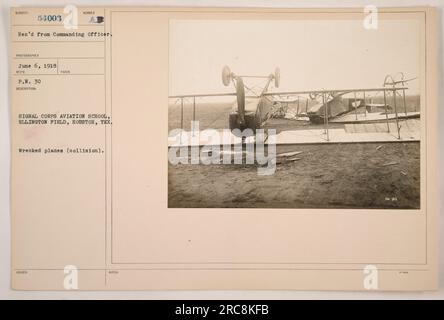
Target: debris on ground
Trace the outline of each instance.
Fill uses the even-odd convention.
[[[301,151],[294,151],[296,152],[291,152],[279,154],[278,153],[277,157],[291,157],[299,154],[303,152]]]
[[[400,163],[396,161],[395,161],[391,162],[389,162],[382,165],[383,167],[387,166],[396,165]]]
[[[382,145],[380,145],[376,147],[376,150],[380,150],[382,147]]]

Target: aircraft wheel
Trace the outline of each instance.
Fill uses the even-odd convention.
[[[222,81],[225,86],[228,86],[230,83],[232,79],[232,74],[230,68],[228,66],[224,66],[222,70]]]

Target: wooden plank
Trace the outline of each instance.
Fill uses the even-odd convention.
[[[387,132],[387,124],[385,123],[376,123],[375,125],[376,129],[376,132]]]
[[[365,126],[364,128],[363,124],[355,124],[355,129],[356,131],[354,132],[359,133],[364,133],[366,132],[365,130]]]
[[[363,123],[365,132],[369,133],[373,132],[377,132],[375,127],[374,124],[369,123],[365,123],[364,125]]]
[[[352,124],[345,124],[345,131],[349,133],[353,133],[355,132],[354,129],[354,125]]]

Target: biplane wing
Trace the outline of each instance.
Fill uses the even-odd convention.
[[[216,93],[198,94],[192,94],[178,95],[174,95],[168,97],[170,98],[194,98],[205,97],[209,97],[228,96],[236,96],[236,93],[232,92],[234,93]]]
[[[235,75],[226,65],[222,71],[222,81],[225,86],[234,85],[237,92],[177,95],[169,96],[172,98],[181,99],[183,112],[183,99],[188,98],[193,98],[194,109],[196,98],[207,97],[235,96],[237,104],[235,109],[229,115],[229,126],[231,130],[237,129],[241,130],[252,129],[253,132],[264,125],[282,105],[297,102],[299,114],[299,99],[306,99],[306,108],[305,115],[314,123],[328,123],[329,118],[333,118],[348,112],[355,112],[356,116],[358,108],[364,107],[385,108],[385,113],[388,113],[387,99],[389,95],[402,95],[404,108],[406,108],[405,93],[408,88],[405,84],[417,78],[404,79],[404,74],[400,73],[401,79],[395,80],[396,76],[386,76],[382,87],[364,88],[307,90],[297,91],[269,91],[270,84],[274,81],[274,87],[278,89],[280,82],[280,69],[276,68],[274,72],[267,76]],[[243,78],[266,78],[266,83],[259,93],[245,85]],[[383,103],[376,104],[372,103],[367,104],[367,96],[381,93],[383,97]],[[397,110],[396,99],[393,99],[395,112],[397,117]],[[308,100],[316,101],[308,108]],[[352,98],[344,98],[344,96],[352,94]],[[193,122],[195,116],[193,111]]]
[[[341,95],[349,93],[358,92],[377,92],[388,91],[407,90],[407,87],[398,87],[394,88],[382,87],[376,88],[369,88],[347,89],[324,89],[318,90],[296,91],[272,92],[263,93],[266,96],[282,96],[303,95],[307,95],[316,94],[320,95],[324,94],[328,95],[329,94],[339,94]]]

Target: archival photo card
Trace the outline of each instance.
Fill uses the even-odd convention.
[[[438,125],[438,73],[437,12],[432,8],[273,9],[269,8],[80,7],[11,8],[10,76],[11,102],[11,284],[15,290],[431,290],[438,286]]]

